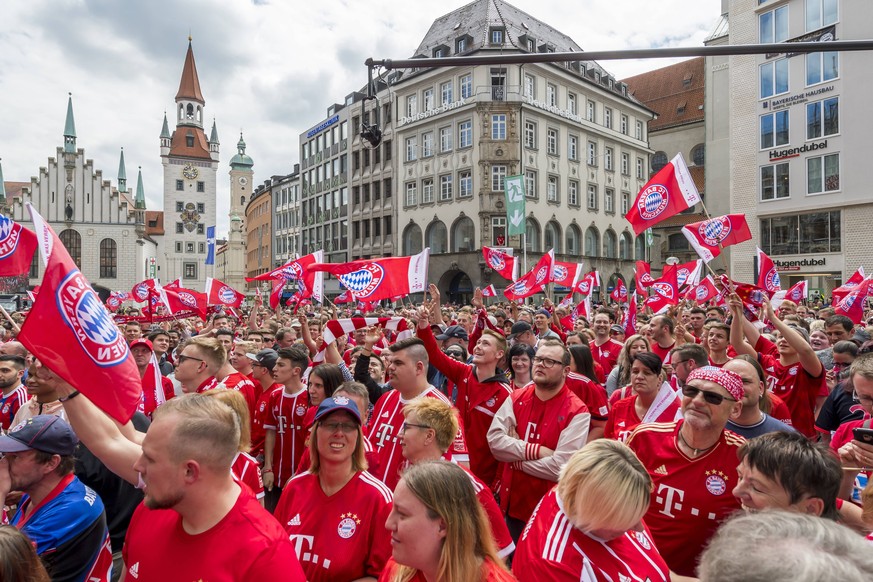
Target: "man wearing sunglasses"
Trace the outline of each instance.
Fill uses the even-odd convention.
[[[738,418],[742,410],[743,380],[736,373],[711,366],[706,366],[690,372],[682,389],[682,419],[669,423],[642,424],[633,431],[627,441],[646,468],[653,480],[652,502],[644,519],[661,554],[672,571],[684,576],[693,576],[698,557],[721,521],[741,506],[731,492],[737,481],[737,452],[745,440],[725,428],[729,419]]]
[[[177,358],[175,377],[180,383],[184,393],[200,393],[215,388],[218,382],[215,377],[216,374],[226,362],[227,356],[226,350],[217,339],[198,336],[189,340],[184,346]]]

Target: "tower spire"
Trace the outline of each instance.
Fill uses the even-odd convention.
[[[118,173],[117,177],[118,183],[118,188],[119,192],[125,193],[127,192],[126,181],[126,170],[124,157],[123,146],[121,149],[119,165]]]
[[[73,113],[72,100],[72,95],[70,92],[68,98],[68,104],[64,132],[64,151],[68,153],[76,153],[76,133]]]
[[[135,203],[135,209],[139,210],[143,210],[146,208],[141,168],[140,165],[138,172],[136,192],[134,201]]]
[[[202,105],[205,103],[201,90],[192,47],[191,37],[189,35],[189,44],[184,64],[179,88],[175,99],[177,102],[181,100],[192,100],[198,102]]]
[[[171,135],[169,130],[167,116],[165,110],[164,115],[162,130],[160,136],[161,140],[165,139],[170,140],[172,136]]]

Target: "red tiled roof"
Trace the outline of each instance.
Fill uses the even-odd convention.
[[[145,223],[145,232],[147,236],[165,235],[164,226],[164,211],[152,211],[146,210],[144,215]],[[149,225],[155,221],[156,226],[151,226]]]
[[[173,133],[171,143],[170,155],[184,157],[207,159],[211,160],[207,139],[203,130],[197,127],[185,126],[179,126]],[[189,133],[194,136],[194,146],[188,148],[186,138]]]
[[[16,198],[21,198],[23,188],[30,187],[31,183],[29,182],[21,182],[5,181],[4,184],[7,199]]]
[[[194,58],[192,45],[189,40],[189,45],[185,60],[179,88],[175,100],[186,99],[190,99],[204,104],[205,102],[200,88],[199,79]]]
[[[705,118],[703,109],[705,92],[704,57],[697,57],[666,67],[631,77],[623,80],[628,86],[628,92],[645,105],[658,113],[658,118],[648,122],[649,132],[672,127],[701,121]]]

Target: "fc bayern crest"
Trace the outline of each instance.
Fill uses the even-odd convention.
[[[494,270],[501,271],[506,267],[506,263],[502,253],[495,252],[493,251],[489,251],[488,259],[489,267]]]
[[[730,233],[732,228],[730,220],[726,215],[705,221],[698,227],[698,233],[703,239],[706,244],[710,246],[715,246],[721,243]]]
[[[342,406],[346,406],[348,405],[350,401],[347,397],[343,396],[335,396],[334,399],[335,403]]]
[[[384,277],[384,271],[382,267],[376,263],[370,263],[364,268],[354,272],[338,276],[341,283],[358,299],[365,299],[373,294],[378,289],[382,282]]]
[[[652,220],[658,217],[667,207],[669,200],[669,194],[667,188],[659,184],[655,184],[645,189],[637,205],[641,217],[646,220]]]
[[[178,297],[181,302],[185,305],[193,308],[197,306],[196,298],[192,294],[188,292],[183,291],[178,293]]]
[[[548,276],[549,270],[549,266],[542,266],[537,272],[535,276],[535,283],[540,284],[545,281]]]
[[[220,288],[219,293],[219,300],[226,304],[231,304],[235,302],[236,298],[236,292],[230,287],[225,285]]]
[[[133,293],[134,297],[139,301],[144,301],[148,299],[149,293],[149,289],[147,283],[139,283],[134,287]]]
[[[696,299],[697,301],[701,301],[706,297],[707,293],[707,289],[703,286],[698,286],[695,293]]]
[[[674,291],[673,286],[667,283],[659,282],[655,282],[652,286],[660,295],[668,299],[672,299],[674,295]]]
[[[687,280],[690,273],[689,269],[682,267],[677,272],[677,282],[680,286],[684,285]]]
[[[516,295],[521,295],[525,294],[528,290],[527,286],[526,281],[522,280],[513,284],[512,289],[512,293]]]
[[[557,281],[563,281],[567,278],[568,274],[568,270],[562,265],[555,265],[553,272],[553,279]]]
[[[768,289],[778,289],[781,285],[781,281],[777,271],[773,267],[765,276],[765,287]]]
[[[295,261],[283,269],[282,273],[286,279],[298,279],[302,277],[303,272],[301,267],[298,262]]]
[[[55,291],[59,314],[73,331],[82,349],[94,363],[102,367],[114,366],[126,360],[129,354],[129,348],[99,298],[80,271],[74,270],[67,275]]]
[[[338,526],[337,531],[338,534],[341,538],[346,539],[350,538],[355,534],[357,525],[356,520],[357,516],[350,513],[341,515],[342,518]]]
[[[578,286],[578,291],[583,294],[588,294],[590,291],[590,283],[587,281],[582,281]]]
[[[635,531],[634,535],[637,541],[644,549],[648,550],[651,548],[651,544],[648,538],[645,533],[640,531]]]
[[[725,481],[719,474],[713,474],[706,478],[705,484],[708,491],[715,496],[719,496],[725,493],[727,489]]]
[[[0,259],[5,259],[13,254],[17,247],[20,237],[21,229],[21,225],[15,223],[7,217],[0,215]]]

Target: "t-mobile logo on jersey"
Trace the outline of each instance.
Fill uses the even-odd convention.
[[[314,540],[314,536],[302,535],[290,535],[289,539],[294,547],[299,560],[302,562],[309,562],[319,566],[319,564],[325,569],[329,569],[331,561],[326,558],[320,558],[317,554],[313,554],[311,550]]]
[[[385,444],[386,440],[392,442],[396,440],[391,434],[394,427],[390,424],[384,423],[379,426],[376,432],[376,446],[382,448]]]
[[[672,518],[677,517],[670,511],[674,510],[681,511],[685,492],[662,483],[659,486],[655,499],[656,503],[663,504],[663,508],[659,511],[664,515]],[[666,496],[660,495],[666,490]],[[677,501],[674,503],[674,498]]]
[[[537,431],[537,423],[528,423],[525,432],[523,439],[526,442],[530,443],[534,443],[539,442],[539,434],[535,431]]]

